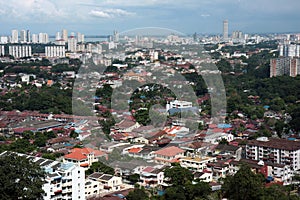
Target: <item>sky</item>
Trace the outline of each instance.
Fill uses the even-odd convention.
[[[61,30],[66,29],[71,32],[81,32],[87,35],[99,35],[112,34],[113,30],[121,32],[137,28],[148,27],[159,27],[171,29],[187,34],[191,34],[195,32],[200,34],[210,33],[221,34],[223,20],[228,19],[229,23],[229,32],[237,30],[250,33],[291,32],[300,32],[300,11],[300,0],[0,0],[0,34],[10,34],[12,29],[29,29],[33,33],[46,32],[52,35]]]

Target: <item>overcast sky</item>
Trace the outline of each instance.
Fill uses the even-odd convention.
[[[111,34],[113,30],[124,31],[131,29],[143,27],[160,27],[172,29],[185,33],[222,33],[222,22],[225,18],[229,20],[229,32],[236,30],[253,33],[254,32],[300,32],[300,1],[298,0],[0,0],[0,19],[1,29],[0,34],[10,34],[11,29],[30,29],[32,33],[46,32],[52,35],[64,28],[71,32],[81,32],[87,35],[94,34]]]

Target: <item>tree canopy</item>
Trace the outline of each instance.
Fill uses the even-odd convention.
[[[13,153],[9,154],[9,155],[5,154],[4,156],[0,156],[0,199],[12,200],[21,199],[34,200],[39,199],[43,199],[43,194],[44,192],[42,188],[43,184],[43,180],[45,177],[45,172],[36,164],[32,162],[28,159],[22,156],[19,156]]]

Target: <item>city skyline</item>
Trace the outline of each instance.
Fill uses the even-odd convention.
[[[82,32],[86,34],[99,34],[101,35],[110,34],[112,30],[118,30],[121,32],[140,27],[162,27],[177,30],[187,34],[195,32],[200,33],[211,33],[222,34],[222,21],[228,18],[229,24],[229,33],[235,30],[239,30],[251,33],[256,32],[260,33],[281,32],[299,32],[298,21],[300,14],[297,12],[300,2],[294,0],[282,1],[272,1],[268,0],[260,1],[255,0],[250,2],[243,0],[234,1],[230,0],[223,1],[219,0],[207,1],[186,0],[182,1],[168,1],[160,2],[156,0],[147,0],[142,3],[136,0],[132,0],[124,2],[119,0],[113,1],[108,0],[104,1],[88,0],[89,1],[73,0],[75,1],[66,0],[62,2],[55,0],[30,0],[25,2],[18,0],[14,0],[8,2],[0,1],[1,8],[0,12],[2,28],[0,34],[9,34],[11,29],[28,29],[32,32],[46,32],[53,36],[59,30],[66,29],[71,31]]]

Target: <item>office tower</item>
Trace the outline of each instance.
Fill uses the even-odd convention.
[[[74,35],[72,35],[68,40],[68,51],[75,52],[76,52],[77,48],[77,41]]]
[[[45,53],[46,57],[54,58],[58,58],[65,57],[65,46],[57,45],[53,46],[53,45],[51,46],[46,46],[45,49]]]
[[[18,41],[18,30],[12,30],[11,44],[12,43],[18,43],[19,39]]]
[[[67,42],[68,40],[68,33],[66,29],[63,29],[62,32],[62,39]]]
[[[32,43],[38,43],[38,35],[36,34],[32,34]]]
[[[224,20],[223,23],[223,40],[227,41],[228,39],[228,20]]]
[[[27,30],[26,33],[27,39],[26,39],[29,44],[31,41],[31,34],[30,30]]]
[[[27,42],[27,38],[26,31],[25,30],[21,30],[20,33],[20,42],[22,43],[26,43]]]

